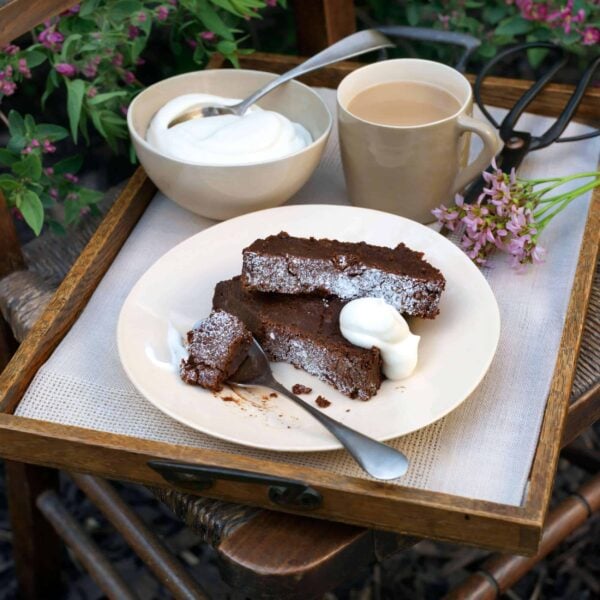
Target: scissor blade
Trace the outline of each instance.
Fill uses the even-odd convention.
[[[510,173],[512,169],[517,170],[530,148],[532,135],[526,132],[514,132],[511,137],[505,144],[502,150],[496,157],[496,165],[506,173]],[[470,185],[464,195],[464,202],[470,204],[475,203],[487,185],[482,175]],[[491,165],[486,171],[493,172],[494,170]]]

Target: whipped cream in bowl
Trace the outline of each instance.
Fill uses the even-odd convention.
[[[166,197],[188,210],[204,217],[219,220],[227,219],[251,212],[281,205],[294,195],[312,175],[320,160],[332,127],[333,119],[325,101],[315,90],[295,80],[289,81],[264,97],[242,117],[223,115],[190,121],[167,128],[168,122],[191,105],[199,102],[210,104],[233,104],[276,78],[276,74],[240,69],[207,69],[165,79],[148,87],[135,97],[128,109],[127,122],[132,142],[141,165],[150,179]]]
[[[262,109],[254,104],[243,116],[231,115],[223,115],[205,118],[192,119],[169,128],[169,123],[180,114],[197,104],[212,105],[233,105],[239,103],[240,99],[230,98],[208,94],[185,94],[168,101],[154,116],[147,131],[146,139],[160,154],[191,163],[214,165],[241,165],[279,159],[303,149],[312,143],[312,137],[304,126],[287,118],[279,112]]]
[[[365,349],[376,347],[380,350],[383,363],[383,373],[389,380],[401,380],[410,376],[416,368],[418,360],[418,348],[420,337],[412,334],[406,321],[396,309],[381,298],[366,297],[353,300],[344,306],[339,317],[341,334],[351,343]]]

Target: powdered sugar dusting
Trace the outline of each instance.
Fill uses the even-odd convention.
[[[439,312],[438,303],[445,284],[443,280],[432,281],[388,272],[348,260],[345,255],[337,255],[334,261],[314,258],[309,259],[287,255],[265,255],[246,250],[243,256],[243,283],[250,289],[291,294],[309,294],[314,293],[335,295],[344,300],[350,300],[362,297],[380,297],[400,311],[411,316],[422,316],[432,318]]]

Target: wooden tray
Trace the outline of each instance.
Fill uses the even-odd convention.
[[[186,447],[20,417],[13,414],[35,374],[70,329],[157,190],[140,168],[133,177],[56,293],[53,300],[0,377],[0,453],[4,458],[161,487],[175,487],[207,496],[289,512],[342,521],[422,537],[460,542],[510,552],[529,554],[536,552],[551,492],[580,339],[597,256],[600,227],[600,194],[597,189],[589,212],[559,352],[524,505],[517,507],[348,477],[307,467],[299,467],[217,451]],[[486,91],[486,102],[500,106],[512,103],[526,84],[495,78]],[[206,467],[201,481],[185,472],[168,483],[148,462],[159,459]],[[259,54],[243,59],[242,67],[282,72],[297,61],[293,58]],[[532,109],[547,115],[557,113],[570,89],[564,86],[550,86]],[[357,64],[345,63],[305,78],[310,85],[335,86]],[[586,122],[598,118],[598,98],[590,97],[581,105],[581,115]],[[205,488],[208,478],[213,485]]]

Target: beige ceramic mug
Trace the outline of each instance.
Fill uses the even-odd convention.
[[[362,67],[345,77],[337,91],[339,135],[344,172],[350,200],[354,205],[386,211],[425,223],[432,222],[431,209],[452,200],[455,193],[461,190],[488,166],[500,147],[500,140],[494,128],[484,122],[471,117],[473,101],[471,87],[467,79],[456,70],[440,63],[417,59],[398,59],[384,61]],[[453,115],[441,120],[421,125],[399,126],[384,125],[364,120],[350,113],[347,107],[355,96],[366,89],[379,84],[399,81],[428,83],[444,89],[458,100],[460,107]],[[483,149],[472,163],[466,165],[470,138],[469,133],[474,133],[483,140]]]

